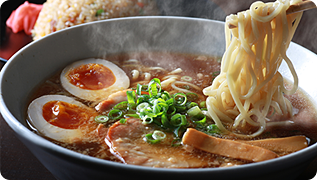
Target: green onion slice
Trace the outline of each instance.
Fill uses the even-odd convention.
[[[176,93],[173,95],[174,103],[179,106],[184,106],[186,104],[187,100],[187,98],[185,94],[183,93]]]
[[[205,115],[201,114],[197,115],[193,117],[192,118],[192,119],[196,125],[197,124],[204,125],[206,123],[207,119]]]
[[[121,102],[114,106],[113,109],[126,110],[128,107],[128,101],[124,101],[122,102]]]
[[[149,83],[148,90],[150,97],[156,96],[161,90],[161,84],[159,79],[157,78],[153,78]]]
[[[127,99],[129,104],[132,105],[130,104],[135,104],[135,98],[136,100],[135,92],[133,91],[128,91],[126,92],[127,96]]]
[[[200,101],[199,107],[202,108],[206,108],[206,101],[202,101],[201,103]]]
[[[191,80],[192,82],[192,77],[188,76],[185,76],[181,77],[181,80],[190,82]]]
[[[138,118],[139,120],[140,116],[137,114],[125,114],[124,117],[126,118],[131,117]]]
[[[207,127],[207,133],[214,134],[220,134],[221,132],[219,128],[216,126],[218,125],[212,124],[208,126]]]
[[[150,109],[150,107],[149,103],[145,102],[144,102],[140,104],[136,107],[136,109],[139,113],[140,112],[145,109]]]
[[[181,139],[174,139],[171,143],[172,148],[173,147],[176,147],[181,145],[182,141]]]
[[[119,122],[122,124],[125,124],[127,120],[126,118],[121,118]]]
[[[153,117],[149,116],[145,115],[147,116],[145,116],[142,118],[143,122],[141,123],[146,124],[151,124],[153,121]]]
[[[141,119],[143,124],[150,124],[152,123],[157,125],[165,131],[173,132],[176,137],[179,137],[181,131],[185,130],[189,124],[187,121],[186,115],[190,117],[192,121],[198,125],[203,125],[206,129],[206,119],[198,105],[195,101],[200,97],[195,93],[187,93],[186,95],[183,93],[175,93],[174,95],[170,95],[168,92],[161,89],[161,81],[157,78],[155,78],[150,81],[148,85],[142,85],[138,84],[135,91],[127,91],[127,101],[122,102],[118,104],[110,111],[108,115],[109,119],[114,120],[119,120],[123,122],[122,118],[135,117]]]
[[[145,85],[137,84],[136,93],[138,95],[142,95],[142,91],[147,91],[148,87],[148,85]]]
[[[115,120],[116,120],[122,117],[123,116],[123,112],[121,110],[117,109],[112,109],[108,114],[109,118]]]
[[[194,101],[198,99],[199,98],[197,94],[195,93],[186,93],[186,94],[188,101]]]
[[[173,126],[178,127],[184,125],[188,124],[187,123],[186,116],[184,115],[182,115],[178,113],[176,114],[171,117],[171,121],[170,121]]]
[[[187,112],[188,115],[192,117],[197,115],[202,114],[202,113],[201,109],[197,106],[193,106],[195,107],[190,108]]]
[[[166,138],[166,134],[164,132],[157,130],[155,130],[152,135],[153,139],[157,139],[156,140],[158,139],[161,140]]]
[[[220,73],[220,71],[216,71],[211,74],[215,77],[219,75]]]
[[[96,121],[94,122],[100,123],[104,123],[108,121],[109,119],[109,117],[104,115],[99,115],[97,116],[96,116],[94,120]]]
[[[166,91],[165,91],[161,93],[161,97],[166,101],[170,99],[171,99],[170,94]]]
[[[103,9],[98,9],[96,13],[96,17],[97,16],[101,15],[104,11]]]
[[[193,107],[198,106],[198,104],[194,102],[187,102],[186,105],[187,108],[189,109]]]
[[[150,96],[148,95],[139,95],[137,100],[136,103],[139,104],[143,102],[147,102],[150,98]]]
[[[166,113],[168,114],[166,115],[170,115],[170,116],[175,114],[177,110],[174,106],[169,106],[169,107]]]
[[[152,144],[156,144],[160,142],[162,140],[158,139],[154,139],[152,135],[154,134],[150,133],[148,134],[146,134],[144,138],[145,141]]]

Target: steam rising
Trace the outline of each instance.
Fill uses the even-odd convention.
[[[192,17],[196,17],[224,21],[226,16],[224,12],[220,7],[210,0],[157,0],[157,5],[161,13],[161,15],[170,16],[179,16]]]
[[[215,26],[204,20],[200,21],[194,20],[175,20],[175,17],[171,17],[165,20],[164,16],[172,16],[195,17],[205,18],[219,20],[223,20],[225,17],[225,13],[217,5],[210,1],[206,0],[158,0],[157,5],[160,12],[163,16],[148,16],[148,18],[141,17],[131,18],[122,18],[111,20],[107,23],[96,22],[87,27],[87,31],[85,32],[85,36],[89,36],[89,46],[90,50],[98,52],[100,58],[110,54],[116,54],[122,52],[136,52],[159,51],[167,51],[171,49],[175,52],[196,53],[209,55],[222,56],[222,54],[214,54],[222,48],[221,52],[224,52],[224,40],[218,37],[224,37],[224,31],[222,26]],[[211,41],[220,41],[215,43],[220,46],[214,47],[210,47]]]

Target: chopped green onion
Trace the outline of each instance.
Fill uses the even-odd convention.
[[[142,93],[142,87],[144,87],[140,84],[137,84],[136,93],[137,95],[141,95]]]
[[[127,120],[126,118],[121,118],[119,122],[122,124],[125,124]]]
[[[205,124],[207,119],[205,115],[201,114],[199,114],[191,118],[194,122],[196,124],[202,125],[203,126]]]
[[[202,113],[201,109],[197,106],[193,106],[195,107],[190,108],[187,112],[188,115],[193,117],[194,116],[201,114],[202,114]]]
[[[176,127],[173,131],[173,132],[175,136],[175,137],[179,138],[180,136],[179,137],[180,134],[179,133],[182,126],[180,126]]]
[[[161,131],[155,130],[152,135],[153,139],[157,139],[156,140],[158,139],[161,140],[166,138],[166,134],[165,133]]]
[[[136,109],[139,113],[140,112],[143,110],[148,109],[150,109],[150,107],[149,103],[145,102],[144,102],[140,104],[136,107]]]
[[[121,102],[114,106],[113,109],[115,109],[124,110],[128,108],[128,101],[125,101]]]
[[[179,112],[184,112],[188,109],[187,108],[186,106],[175,106],[175,107],[178,113]]]
[[[178,113],[176,114],[171,117],[171,121],[170,121],[173,126],[178,127],[184,125],[188,124],[187,123],[186,116],[184,115],[182,115]]]
[[[153,117],[149,116],[145,115],[147,116],[145,116],[141,119],[143,120],[142,124],[151,124],[153,121]]]
[[[207,127],[207,133],[214,134],[220,134],[221,132],[219,128],[216,126],[218,125],[212,124],[208,126]]]
[[[150,98],[150,96],[148,95],[139,95],[136,103],[139,104],[143,102],[147,102]]]
[[[170,95],[167,91],[163,91],[165,92],[162,92],[161,97],[162,95],[162,98],[166,101],[170,99],[171,99]]]
[[[162,140],[166,138],[166,134],[165,133],[161,131],[155,130],[153,133],[152,135],[152,133],[146,134],[144,140],[149,143],[153,144],[157,144],[158,143]]]
[[[189,124],[186,116],[190,116],[192,121],[198,125],[205,126],[202,128],[206,128],[206,117],[201,111],[197,103],[192,101],[197,101],[199,98],[197,94],[193,93],[187,93],[186,95],[183,93],[176,93],[171,96],[168,92],[161,89],[161,81],[157,78],[155,78],[150,81],[148,85],[142,85],[138,84],[135,91],[127,91],[127,101],[122,102],[116,105],[109,113],[109,119],[120,119],[124,118],[133,117],[141,119],[143,124],[154,124],[158,126],[166,131],[173,132],[175,137],[179,137]]]
[[[167,100],[166,99],[166,104],[170,106],[172,106],[174,104],[174,100],[175,99],[171,98]]]
[[[137,95],[141,95],[142,93],[142,87],[144,87],[140,84],[137,84],[136,93]]]
[[[160,98],[154,98],[156,99],[151,99],[150,102],[152,105],[157,105],[155,104],[161,103],[162,105],[162,103],[165,104],[166,104],[166,101],[164,99]]]
[[[164,113],[161,117],[161,122],[164,127],[168,128],[172,128],[172,126],[169,121],[166,115]]]
[[[188,76],[185,76],[181,77],[181,80],[188,81],[188,82],[192,81],[192,77]]]
[[[97,16],[101,15],[104,11],[103,9],[99,9],[99,11],[98,9],[95,16]]]
[[[162,140],[158,139],[154,139],[152,135],[154,134],[150,133],[148,134],[146,134],[144,138],[145,141],[152,144],[156,144],[160,142]]]
[[[214,77],[219,75],[220,73],[220,71],[216,71],[211,74],[214,76]]]
[[[189,90],[190,88],[190,86],[188,85],[183,85],[182,88],[185,89]]]
[[[137,114],[125,114],[124,117],[130,117],[139,118],[141,117]]]
[[[170,115],[174,115],[176,113],[177,109],[173,106],[169,106],[168,111],[167,109],[167,114]]]
[[[158,116],[154,113],[153,112],[151,108],[146,108],[148,109],[142,109],[138,112],[137,112],[142,120],[144,118],[147,116],[148,117],[153,117],[151,118]]]
[[[148,87],[148,85],[145,85],[137,84],[136,93],[138,95],[142,95],[142,91],[147,91]]]
[[[188,101],[194,101],[198,99],[198,95],[195,93],[186,93],[186,94]]]
[[[115,120],[116,120],[122,117],[123,116],[123,112],[121,110],[117,109],[112,109],[108,114],[109,118]]]
[[[183,93],[177,93],[173,95],[174,103],[179,106],[182,106],[186,104],[187,100],[187,98],[185,94]]]
[[[94,122],[100,123],[104,123],[108,121],[109,119],[109,117],[104,115],[99,115],[97,116],[96,116],[94,120],[96,121]]]
[[[206,108],[206,101],[202,101],[201,103],[200,101],[199,107],[202,108]]]
[[[149,83],[148,89],[150,97],[156,96],[161,90],[161,84],[159,79],[157,78],[153,78]]]
[[[156,103],[153,107],[153,113],[157,115],[157,116],[162,115],[162,114],[167,112],[168,108],[168,107],[169,106],[164,103]]]
[[[135,97],[136,99],[135,92],[133,91],[128,91],[126,92],[127,96],[127,99],[129,104],[132,105],[130,104],[135,104]]]
[[[174,139],[171,144],[172,147],[176,147],[181,145],[182,140],[180,139]]]
[[[187,102],[186,105],[187,108],[189,109],[193,107],[198,106],[198,104],[194,102]]]

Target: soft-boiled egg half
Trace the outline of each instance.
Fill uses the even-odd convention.
[[[40,97],[36,99],[31,102],[28,108],[28,115],[30,123],[43,135],[52,139],[62,142],[66,142],[71,143],[75,141],[83,138],[83,134],[81,128],[88,121],[93,118],[97,115],[96,111],[92,108],[90,108],[80,102],[73,99],[73,98],[61,95],[46,95]]]
[[[121,90],[126,89],[130,86],[130,81],[128,77],[124,71],[112,62],[102,59],[90,58],[75,62],[71,64],[64,68],[60,76],[62,86],[69,92],[74,95],[82,99],[92,101],[96,101],[100,100],[105,99],[111,94],[115,92]]]

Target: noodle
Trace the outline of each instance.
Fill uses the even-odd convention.
[[[241,12],[236,15],[231,15],[226,18],[225,28],[226,42],[226,50],[222,58],[221,71],[219,75],[214,80],[213,84],[202,91],[208,97],[206,101],[209,116],[213,119],[220,130],[226,133],[233,133],[242,137],[254,137],[260,135],[264,130],[267,124],[284,124],[282,123],[272,123],[267,117],[272,108],[277,114],[293,116],[291,103],[283,95],[289,95],[295,93],[298,87],[298,78],[292,63],[285,53],[299,23],[302,13],[286,15],[286,11],[290,5],[300,2],[300,0],[288,1],[290,0],[279,0],[272,3],[254,2],[248,11]],[[284,85],[283,76],[277,71],[283,60],[285,61],[294,79],[294,83],[292,89],[287,89]],[[246,133],[241,133],[241,129],[247,127],[254,127],[258,130]],[[234,29],[229,29],[229,24],[236,26]]]

